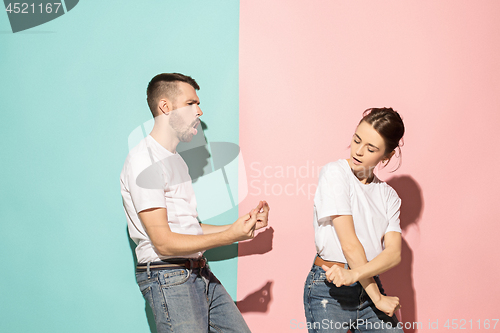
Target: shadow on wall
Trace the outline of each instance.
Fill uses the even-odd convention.
[[[218,261],[252,255],[262,255],[272,250],[273,244],[274,229],[270,227],[260,232],[252,240],[246,241],[208,250],[205,252],[205,256],[209,261]],[[264,313],[268,312],[269,305],[272,299],[271,289],[273,281],[267,281],[267,283],[259,289],[244,297],[242,300],[235,302],[241,313],[252,312],[257,312]]]
[[[416,321],[416,294],[413,282],[413,253],[403,235],[402,242],[401,263],[396,267],[381,275],[381,279],[385,290],[388,295],[399,297],[402,306],[401,311],[400,320],[403,324],[407,323],[411,323],[412,327],[404,328],[404,333],[417,333],[417,328],[412,326]],[[423,209],[423,200],[421,188],[415,180],[409,176],[399,176],[390,179],[387,183],[395,189],[402,201],[400,217],[401,227],[404,235],[412,225],[418,226]]]
[[[245,297],[236,303],[241,313],[255,312],[266,313],[268,312],[269,306],[272,299],[272,287],[273,281],[269,280],[264,286]],[[252,255],[261,255],[271,251],[273,247],[274,228],[270,227],[256,235],[252,240],[241,242],[239,244],[239,255],[240,257]]]
[[[260,232],[251,240],[220,247],[205,251],[205,255],[209,261],[220,261],[234,258],[238,256],[240,257],[259,254],[264,254],[271,251],[273,242],[274,230],[271,226],[263,231]]]
[[[273,281],[268,281],[265,285],[259,289],[248,295],[243,299],[236,302],[236,304],[241,313],[255,312],[266,313],[268,312],[270,302],[272,301],[271,290],[272,285]]]
[[[203,135],[204,142],[191,142],[189,143],[181,142],[178,147],[179,153],[188,166],[189,171],[188,171],[193,183],[197,182],[198,178],[203,177],[205,167],[209,164],[209,160],[211,156],[207,148],[206,142],[206,137],[207,136]],[[204,132],[208,127],[204,121],[200,121],[200,125],[202,130],[200,134]],[[210,172],[212,171],[210,167]]]

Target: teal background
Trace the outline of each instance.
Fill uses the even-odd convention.
[[[0,146],[2,155],[0,183],[1,223],[0,262],[3,270],[0,276],[0,332],[150,332],[145,303],[135,282],[132,251],[129,242],[119,188],[119,174],[128,151],[127,140],[131,131],[151,117],[145,100],[147,83],[157,73],[175,71],[190,75],[202,86],[199,92],[208,141],[238,142],[238,1],[188,1],[150,0],[133,2],[115,1],[81,1],[67,14],[35,28],[13,34],[5,12],[0,13]],[[234,298],[236,293],[237,258],[213,262],[212,268]],[[206,222],[215,224],[230,223],[238,217],[236,208]]]

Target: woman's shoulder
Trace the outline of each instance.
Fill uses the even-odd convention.
[[[383,193],[387,199],[393,199],[398,200],[400,199],[396,191],[393,187],[386,182],[381,180],[377,178],[377,184],[381,189]]]
[[[328,163],[322,167],[320,174],[320,178],[323,176],[337,176],[346,177],[348,176],[349,166],[346,160],[344,159],[339,159],[339,160]]]
[[[346,171],[346,166],[348,169],[348,162],[344,159],[339,159],[339,160],[328,163],[321,169],[325,171]]]

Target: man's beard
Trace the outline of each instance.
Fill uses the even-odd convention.
[[[198,119],[194,120],[189,126],[185,127],[184,123],[181,117],[175,111],[172,111],[171,116],[169,122],[170,126],[176,131],[178,139],[182,142],[190,142],[195,134],[191,131],[194,126],[198,121]]]

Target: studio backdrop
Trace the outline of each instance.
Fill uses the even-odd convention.
[[[495,298],[500,292],[496,259],[500,255],[496,242],[500,227],[496,212],[500,183],[497,171],[500,160],[496,150],[500,120],[500,22],[500,3],[495,0],[463,0],[298,1],[230,0],[61,1],[53,2],[36,0],[22,3],[4,2],[5,12],[0,13],[0,133],[1,169],[0,322],[0,332],[155,332],[153,317],[134,280],[134,245],[129,239],[120,193],[119,175],[129,149],[148,132],[152,119],[146,103],[146,83],[159,72],[178,72],[192,76],[199,83],[204,139],[182,151],[190,167],[202,222],[228,225],[264,199],[271,205],[269,228],[258,233],[255,239],[206,252],[211,267],[233,298],[253,332],[307,332],[302,296],[305,279],[314,259],[313,198],[322,165],[348,156],[350,139],[365,108],[391,106],[402,114],[407,129],[401,156],[376,174],[395,188],[401,198],[402,263],[380,277],[387,293],[401,298],[402,309],[398,314],[406,332],[500,329]]]

